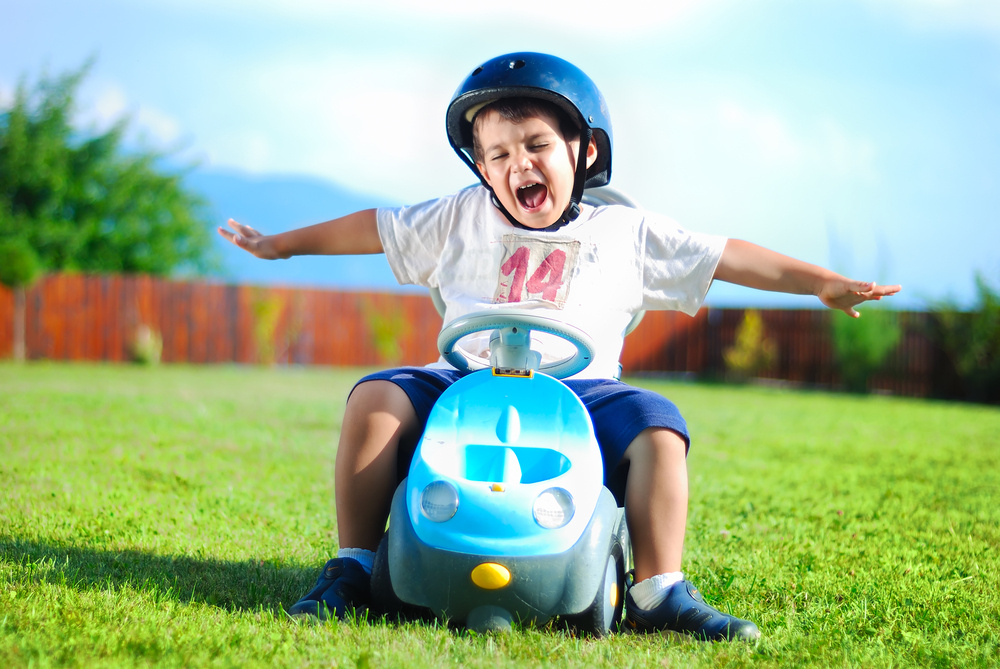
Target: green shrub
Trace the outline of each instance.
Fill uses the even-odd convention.
[[[163,344],[162,337],[158,331],[148,325],[142,324],[137,329],[130,347],[130,354],[133,361],[143,365],[157,365],[161,359]]]
[[[360,305],[363,319],[373,340],[380,364],[397,365],[403,357],[403,351],[400,341],[408,336],[410,329],[405,313],[390,306],[381,306],[374,300],[369,298],[362,301]]]
[[[29,287],[42,274],[43,266],[37,254],[26,240],[18,237],[0,239],[0,283],[11,288]]]
[[[733,380],[742,381],[759,376],[773,364],[777,353],[777,347],[774,341],[767,339],[763,319],[758,310],[746,310],[742,323],[737,327],[735,344],[723,352],[728,377]]]
[[[971,311],[960,310],[954,303],[938,305],[933,314],[933,337],[946,355],[959,379],[965,399],[980,402],[1000,402],[1000,291],[989,284],[982,274],[976,273],[977,300]]]
[[[902,329],[897,312],[871,304],[866,305],[860,318],[850,318],[838,313],[832,314],[831,323],[835,358],[842,384],[849,392],[862,393],[868,392],[870,377],[883,370],[890,354],[898,345],[902,337]]]
[[[280,294],[262,288],[254,289],[251,304],[251,310],[253,322],[253,338],[258,361],[262,364],[270,366],[275,364],[278,356],[277,341],[276,342],[278,326],[285,309],[285,301]]]

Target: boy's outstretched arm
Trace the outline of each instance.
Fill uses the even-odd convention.
[[[826,307],[841,310],[855,318],[861,315],[853,308],[863,302],[893,295],[901,290],[901,285],[880,286],[872,282],[851,280],[830,270],[789,257],[743,240],[729,239],[727,243],[715,273],[715,279],[763,290],[817,296]]]
[[[343,255],[383,253],[383,247],[378,233],[375,209],[368,209],[325,222],[272,235],[265,235],[247,226],[230,219],[228,223],[232,231],[219,227],[218,232],[235,245],[262,259],[285,259],[298,255]]]

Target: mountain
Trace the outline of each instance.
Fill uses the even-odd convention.
[[[266,233],[282,231],[327,220],[362,209],[396,204],[382,197],[360,193],[314,177],[294,176],[256,176],[233,171],[195,170],[184,177],[187,188],[207,199],[212,220],[225,228],[227,219],[232,218]],[[263,261],[241,251],[216,234],[214,244],[222,269],[218,277],[227,282],[344,288],[348,289],[405,290],[396,281],[383,255],[327,257],[299,257],[286,261]]]

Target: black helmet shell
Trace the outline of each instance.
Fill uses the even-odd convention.
[[[590,127],[597,143],[598,153],[596,162],[588,169],[585,186],[589,188],[605,185],[610,181],[613,138],[610,118],[605,100],[593,81],[576,66],[558,57],[539,53],[521,52],[498,56],[477,67],[462,83],[453,96],[447,112],[446,126],[450,144],[463,161],[481,178],[473,157],[472,121],[476,111],[486,104],[502,98],[517,97],[531,97],[549,101],[560,107],[583,127]]]

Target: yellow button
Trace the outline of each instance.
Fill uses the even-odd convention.
[[[504,486],[502,484],[496,483],[491,486],[491,491],[496,492],[504,492],[505,490]]]
[[[477,566],[472,570],[471,577],[474,584],[483,589],[492,590],[498,589],[507,585],[510,581],[511,575],[509,570],[505,567],[499,564],[493,563],[484,563]]]

